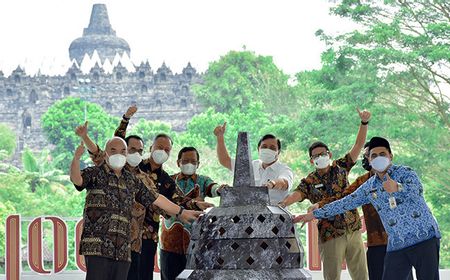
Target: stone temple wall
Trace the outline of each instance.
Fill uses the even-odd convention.
[[[135,72],[130,72],[119,63],[113,70],[111,74],[105,74],[102,68],[95,64],[89,74],[83,74],[74,63],[64,76],[49,76],[41,75],[29,76],[19,67],[6,78],[0,70],[0,123],[5,123],[15,131],[17,138],[17,148],[13,163],[19,165],[20,153],[25,146],[37,151],[48,145],[41,127],[41,117],[54,102],[69,97],[81,97],[91,102],[99,104],[108,113],[119,118],[131,104],[137,104],[139,109],[135,117],[136,119],[157,120],[170,123],[175,131],[183,131],[186,127],[186,123],[196,114],[201,112],[191,90],[191,86],[202,82],[202,76],[189,64],[183,69],[182,73],[175,74],[164,64],[154,72],[148,62],[138,65]]]

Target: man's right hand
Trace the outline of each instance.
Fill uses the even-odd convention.
[[[198,218],[202,213],[203,215],[203,211],[187,210],[183,210],[183,211],[179,217],[180,220],[184,223],[191,223],[198,219]]]
[[[137,106],[135,105],[131,105],[133,106],[130,106],[127,110],[125,114],[125,117],[130,118],[137,112]]]
[[[82,155],[83,155],[85,151],[84,144],[82,141],[79,146],[76,148],[74,156],[75,159],[80,159]]]
[[[87,136],[88,130],[88,122],[87,120],[84,124],[84,125],[77,126],[75,130],[75,132],[79,137],[83,139]]]
[[[318,203],[316,203],[312,205],[307,209],[308,214],[309,213],[315,210],[320,208]]]
[[[224,122],[223,125],[221,125],[217,126],[214,130],[214,135],[217,137],[223,137],[225,133],[226,129],[226,122]]]

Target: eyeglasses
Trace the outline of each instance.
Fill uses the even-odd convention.
[[[313,159],[313,160],[319,158],[319,157],[328,155],[328,151],[326,151],[319,154],[310,156],[312,157],[310,158]]]

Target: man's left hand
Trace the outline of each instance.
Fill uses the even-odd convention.
[[[385,174],[386,181],[383,182],[383,187],[386,191],[386,192],[390,193],[397,192],[398,190],[398,183],[392,179],[390,177],[388,173]]]

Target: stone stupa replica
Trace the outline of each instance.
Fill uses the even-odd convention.
[[[267,188],[255,186],[248,137],[247,132],[241,132],[238,136],[236,159],[233,187],[225,187],[221,194],[220,206],[212,209],[193,223],[191,241],[189,247],[187,267],[176,279],[243,279],[247,280],[292,279],[312,279],[310,273],[303,268],[304,256],[303,248],[297,239],[295,227],[290,214],[278,206],[271,206]]]

